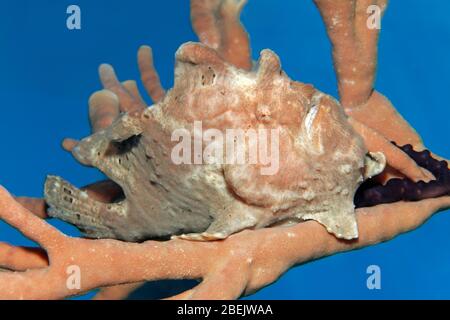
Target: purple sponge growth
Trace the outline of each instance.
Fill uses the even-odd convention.
[[[356,207],[369,207],[384,203],[390,203],[400,201],[416,201],[448,195],[450,195],[450,172],[446,161],[440,161],[432,157],[429,150],[425,150],[420,152],[414,151],[412,146],[408,144],[404,146],[397,146],[407,154],[420,166],[430,171],[437,179],[427,183],[422,181],[416,183],[406,178],[395,178],[390,180],[384,185],[377,183],[374,179],[370,179],[361,185],[355,196],[354,201]]]

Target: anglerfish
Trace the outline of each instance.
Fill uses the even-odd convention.
[[[362,137],[354,130],[338,101],[310,85],[292,80],[282,69],[277,55],[270,50],[263,50],[251,70],[239,69],[225,61],[214,49],[200,43],[186,43],[177,50],[174,87],[159,102],[145,109],[121,114],[110,126],[83,139],[72,151],[75,158],[84,165],[96,167],[121,187],[124,194],[112,203],[104,203],[91,198],[88,194],[58,177],[49,176],[45,185],[45,195],[50,215],[76,225],[89,238],[113,238],[128,241],[177,237],[193,240],[212,240],[223,239],[238,231],[312,220],[317,221],[338,238],[353,239],[359,237],[353,199],[357,189],[363,181],[383,171],[387,160],[381,152],[369,152]]]

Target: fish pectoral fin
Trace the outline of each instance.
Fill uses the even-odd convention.
[[[383,153],[379,152],[370,152],[366,154],[364,164],[364,178],[365,180],[382,173],[386,166],[386,158]]]
[[[337,207],[333,210],[314,213],[304,215],[301,219],[308,220],[314,220],[320,223],[326,228],[328,232],[334,234],[338,238],[343,239],[350,240],[358,238],[358,229],[357,224],[356,217],[353,205],[349,206]]]

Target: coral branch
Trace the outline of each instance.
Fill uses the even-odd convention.
[[[416,182],[421,180],[426,181],[434,180],[434,176],[427,170],[421,167],[405,153],[400,150],[382,135],[371,128],[366,126],[353,118],[348,118],[353,127],[363,138],[368,149],[373,152],[378,151],[382,151],[386,158],[388,163],[398,171]]]
[[[137,110],[141,110],[145,108],[146,104],[139,92],[136,82],[131,79],[120,84],[116,77],[113,68],[103,64],[100,68],[100,77],[105,87],[112,90],[106,89],[98,91],[92,94],[89,99],[89,116],[92,132],[95,133],[108,127],[118,118],[121,111],[126,112],[131,112]],[[62,144],[63,149],[71,153],[80,141],[74,139],[66,138]],[[117,94],[112,91],[113,89]]]
[[[41,199],[36,198],[20,197],[16,197],[16,201],[18,202],[24,207],[30,211],[37,216],[43,219],[47,218],[46,206],[45,202]]]
[[[43,268],[48,266],[48,259],[46,253],[42,249],[38,248],[17,247],[4,243],[0,243],[0,268],[4,268],[15,271],[25,271],[31,269],[36,269]]]
[[[115,240],[92,240],[67,237],[46,222],[45,205],[42,200],[21,198],[15,199],[0,186],[0,218],[40,245],[40,248],[21,248],[0,242],[0,299],[59,299],[84,293],[92,289],[101,288],[96,299],[118,299],[126,296],[144,281],[171,279],[202,279],[201,283],[194,288],[177,295],[171,299],[232,299],[252,293],[273,282],[291,267],[340,252],[356,249],[388,240],[400,234],[417,228],[434,213],[450,206],[450,196],[412,202],[399,202],[356,210],[359,238],[352,241],[338,240],[316,221],[303,222],[290,227],[274,227],[256,230],[244,230],[220,241],[206,242],[193,242],[177,239],[161,242],[128,243]],[[391,165],[405,175],[415,180],[432,179],[434,174],[448,195],[448,166],[431,161],[428,152],[417,154],[405,147],[400,151],[388,141],[393,140],[400,144],[410,143],[415,147],[422,147],[420,138],[395,110],[387,99],[373,91],[376,63],[378,30],[366,28],[367,6],[377,4],[384,11],[387,0],[353,0],[347,1],[315,0],[325,22],[332,44],[341,100],[354,127],[360,133],[371,151],[382,149]],[[217,50],[218,55],[205,50],[211,60],[220,57],[240,68],[248,69],[252,66],[248,36],[238,19],[245,0],[191,0],[192,24],[202,42]],[[119,82],[111,65],[101,65],[100,77],[105,89],[94,94],[90,100],[90,119],[93,132],[108,128],[121,112],[133,112],[146,107],[134,81]],[[152,53],[150,47],[142,47],[138,54],[139,67],[144,85],[154,101],[160,101],[165,94],[153,65]],[[85,187],[89,199],[112,204],[123,197],[123,190],[112,181],[104,181]],[[80,287],[67,286],[68,271],[71,266],[79,267],[81,279]],[[79,143],[75,140],[65,140],[64,147],[70,151]],[[191,61],[180,52],[179,61]],[[185,53],[199,46],[184,46]],[[437,189],[422,189],[433,195]],[[429,168],[431,172],[424,170],[419,166]]]
[[[401,145],[411,144],[415,149],[420,150],[424,148],[422,140],[412,126],[402,117],[389,100],[377,91],[373,91],[368,101],[361,105],[350,108],[346,108],[346,113],[353,118],[381,133],[383,136],[388,137],[393,141]]]
[[[216,17],[216,8],[221,0],[214,0],[210,1],[206,0],[191,0],[191,19],[193,28],[199,38],[201,42],[215,49],[219,48],[221,41],[221,35],[219,30],[217,26]]]
[[[369,15],[367,11],[370,5],[376,5],[380,10],[380,14],[383,13],[387,5],[387,0],[351,0],[347,1],[335,0],[314,0],[322,16],[330,39],[333,47],[333,56],[338,82],[339,93],[343,106],[347,108],[363,104],[368,100],[373,89],[377,62],[377,49],[379,30],[377,27],[369,28],[367,22]]]
[[[240,21],[240,14],[246,2],[245,0],[191,0],[191,19],[193,27],[201,42],[217,50],[218,52],[225,60],[239,68],[248,70],[252,68],[251,50],[249,42],[249,37],[244,27]]]
[[[419,226],[435,212],[450,206],[450,196],[426,200],[415,203],[398,203],[357,210],[360,239],[350,242],[337,239],[316,222],[310,221],[290,227],[275,227],[253,231],[247,230],[234,235],[223,241],[209,242],[190,242],[177,239],[165,242],[150,241],[140,244],[128,243],[112,240],[91,240],[66,237],[42,220],[32,214],[22,207],[2,188],[0,192],[0,217],[27,236],[41,244],[49,253],[50,266],[44,269],[21,272],[0,272],[0,298],[57,299],[82,293],[94,288],[150,280],[173,279],[203,279],[201,285],[175,298],[236,298],[244,294],[249,294],[273,282],[284,272],[292,266],[325,256],[385,241]],[[77,265],[81,271],[81,289],[69,289],[66,285],[66,269],[72,265]]]
[[[30,239],[42,245],[43,248],[51,250],[59,240],[62,240],[63,236],[59,231],[48,224],[45,221],[31,213],[17,202],[9,195],[0,197],[0,207],[2,210],[1,216],[4,221],[14,227],[19,229],[22,233]],[[0,191],[0,196],[7,192],[2,188]]]
[[[122,83],[123,87],[127,90],[132,97],[137,101],[139,105],[143,106],[145,108],[147,104],[146,103],[142,97],[137,86],[137,84],[135,80],[128,80],[123,82]]]
[[[104,88],[113,92],[116,94],[120,101],[120,110],[123,112],[131,112],[144,109],[146,106],[141,99],[134,97],[119,81],[112,66],[106,64],[102,64],[99,68],[99,75]]]
[[[89,99],[89,115],[91,126],[92,132],[97,132],[111,125],[114,120],[119,116],[120,110],[119,100],[117,96],[112,92],[108,90],[103,90],[93,93]]]
[[[382,15],[387,8],[387,0],[352,0],[348,1],[322,0],[314,0],[320,12],[325,24],[327,32],[333,47],[333,58],[338,82],[338,86],[341,102],[347,114],[368,126],[372,128],[402,145],[411,144],[417,149],[423,149],[422,139],[394,108],[389,100],[374,90],[374,85],[377,63],[377,47],[379,34],[381,26],[369,28],[368,23],[370,10],[370,6],[377,6],[380,11],[373,13]]]
[[[94,300],[121,300],[125,299],[134,291],[138,288],[142,286],[144,284],[141,282],[139,283],[133,283],[113,286],[101,288],[99,292],[95,295]]]
[[[141,79],[144,86],[154,103],[156,103],[162,99],[165,95],[165,91],[162,86],[160,82],[159,76],[154,66],[152,49],[148,46],[142,46],[138,52],[138,64],[141,75]]]

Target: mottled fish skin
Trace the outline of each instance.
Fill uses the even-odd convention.
[[[78,226],[88,237],[117,239],[134,241],[175,236],[192,240],[210,240],[223,239],[236,232],[249,228],[260,228],[285,221],[317,220],[338,238],[352,239],[358,236],[353,201],[355,192],[364,179],[383,170],[385,161],[383,155],[369,156],[360,136],[354,132],[338,101],[308,85],[291,80],[281,69],[279,58],[271,50],[263,50],[257,64],[252,71],[240,70],[225,62],[213,49],[199,43],[186,43],[176,53],[175,85],[161,101],[141,112],[124,114],[109,127],[82,140],[73,151],[74,157],[83,164],[98,168],[123,189],[124,198],[112,204],[101,203],[59,178],[49,177],[45,186],[46,201],[51,208],[50,215]],[[194,124],[200,120],[204,130],[216,129],[224,133],[228,129],[265,129],[279,132],[279,165],[274,175],[261,174],[262,164],[175,164],[171,158],[172,150],[178,142],[171,139],[173,131],[183,127],[194,136]]]

